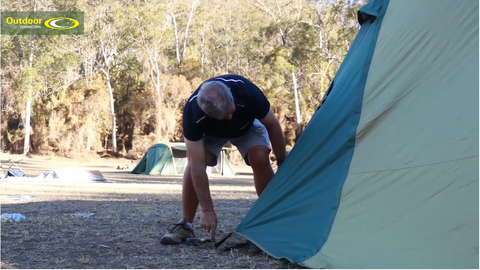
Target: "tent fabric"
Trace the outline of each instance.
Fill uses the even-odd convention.
[[[56,180],[77,181],[107,181],[103,176],[100,171],[87,171],[79,169],[54,169],[49,172],[42,174],[39,178],[47,180]]]
[[[309,123],[296,145],[292,149],[283,165],[262,195],[237,228],[237,232],[245,236],[269,252],[275,257],[288,257],[295,262],[302,262],[316,254],[326,241],[338,207],[342,186],[347,174],[354,147],[356,126],[359,122],[363,91],[369,66],[373,53],[382,17],[378,16],[373,23],[365,21],[334,79],[333,87],[328,97]],[[274,221],[279,236],[287,234],[296,241],[279,243],[275,238],[263,239],[262,235],[269,234],[273,228],[264,225]],[[292,217],[293,213],[298,221],[304,221],[292,224]],[[257,239],[263,240],[257,243]]]
[[[1,180],[4,181],[27,182],[60,182],[65,183],[70,182],[89,183],[93,182],[98,183],[111,183],[116,181],[111,180],[107,180],[100,171],[96,170],[86,170],[70,168],[64,169],[52,169],[51,171],[39,174],[38,176],[32,177],[26,176],[20,173],[15,176],[9,176]]]
[[[187,165],[186,147],[184,143],[177,143],[163,144],[156,144],[150,147],[132,171],[133,174],[164,175],[174,175],[183,174],[184,171]],[[230,149],[224,148],[221,153],[221,155],[218,160],[217,166],[213,167],[207,167],[207,173],[214,175],[218,175],[231,176],[235,175],[233,168],[228,159],[227,151]]]
[[[168,145],[164,144],[155,144],[149,148],[142,158],[131,172],[137,174],[164,175],[172,175],[177,174],[174,163],[172,150]]]
[[[478,1],[414,0],[372,0],[359,11],[360,30],[334,79],[324,103],[317,111],[280,169],[264,192],[236,229],[237,233],[246,237],[273,257],[284,258],[311,268],[479,268],[478,151],[479,147],[478,88],[478,39]]]

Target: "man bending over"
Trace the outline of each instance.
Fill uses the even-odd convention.
[[[183,218],[172,226],[169,233],[163,236],[160,242],[164,244],[177,244],[183,242],[186,238],[194,237],[193,228],[193,222],[199,203],[201,208],[200,226],[210,234],[210,238],[214,241],[217,224],[217,219],[209,188],[209,183],[206,171],[206,166],[215,166],[223,146],[229,141],[236,146],[247,164],[252,167],[256,192],[260,196],[274,175],[270,162],[269,155],[272,148],[279,168],[285,158],[285,141],[282,130],[278,121],[270,108],[270,103],[256,85],[240,75],[223,75],[206,80],[191,96],[186,102],[183,112],[183,129],[188,159],[188,164],[183,175],[182,198],[182,210]]]

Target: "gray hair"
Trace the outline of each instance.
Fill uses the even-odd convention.
[[[203,111],[209,116],[221,120],[226,119],[231,110],[235,108],[234,104],[234,100],[231,92],[229,88],[224,83],[217,81],[210,81],[202,84],[198,93],[197,100],[198,104]]]

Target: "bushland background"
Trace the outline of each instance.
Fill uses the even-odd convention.
[[[84,158],[94,154],[129,157],[137,159],[155,142],[182,142],[181,111],[186,100],[202,81],[216,75],[232,73],[243,75],[258,85],[269,99],[275,114],[280,121],[289,147],[293,146],[296,138],[321,102],[324,93],[331,82],[359,27],[356,18],[358,8],[367,2],[362,0],[320,0],[314,1],[292,0],[82,0],[21,0],[2,2],[1,11],[84,11],[85,35],[29,36],[1,35],[1,150],[12,154],[43,155],[73,158]],[[296,113],[294,88],[298,90],[298,110]]]

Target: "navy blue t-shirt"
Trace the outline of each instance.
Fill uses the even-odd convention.
[[[255,119],[261,119],[265,117],[269,111],[270,107],[270,103],[258,87],[244,77],[237,75],[224,75],[212,78],[206,81],[219,81],[225,84],[229,87],[233,97],[236,108],[232,116],[232,120],[218,120],[207,115],[199,106],[197,100],[197,96],[200,88],[199,86],[187,101],[183,110],[183,130],[185,138],[191,141],[197,141],[202,139],[204,134],[222,138],[235,138],[244,134],[252,125]]]

